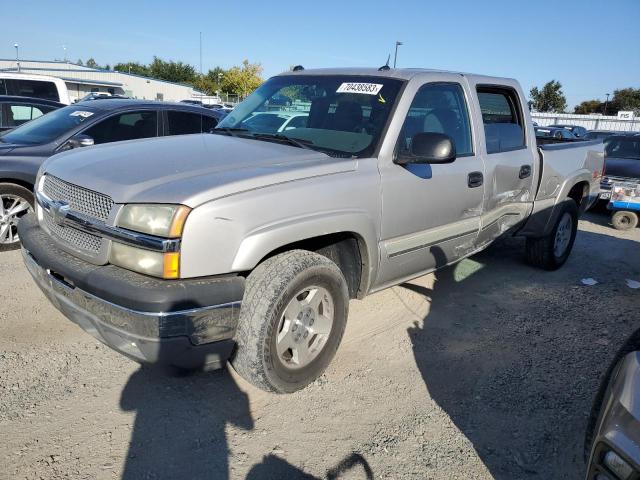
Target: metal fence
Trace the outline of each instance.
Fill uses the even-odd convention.
[[[630,131],[636,131],[640,132],[640,118],[629,120],[620,119],[616,116],[590,115],[569,114],[549,113],[531,112],[532,120],[536,122],[540,125],[545,126],[555,124],[568,124],[582,126],[590,130]]]

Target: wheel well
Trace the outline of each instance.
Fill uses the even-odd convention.
[[[574,200],[579,207],[581,207],[583,199],[588,195],[589,189],[589,184],[585,180],[574,185],[568,193],[568,197]]]
[[[28,189],[29,191],[33,191],[34,189],[34,185],[24,181],[15,179],[10,179],[0,178],[0,183],[9,183],[21,186]]]
[[[312,251],[325,256],[334,262],[341,270],[347,282],[350,298],[357,298],[363,294],[366,287],[366,279],[362,272],[368,271],[365,267],[366,263],[366,250],[363,239],[351,232],[342,232],[302,240],[285,245],[269,253],[259,263],[273,256],[286,251],[297,249]]]

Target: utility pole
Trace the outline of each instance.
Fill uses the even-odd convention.
[[[19,46],[17,42],[16,44],[15,42],[14,47],[16,51],[16,61],[17,71],[20,72],[19,53]]]
[[[607,114],[607,110],[608,104],[610,93],[606,93],[606,99],[604,109],[604,116],[608,115]]]
[[[397,57],[398,49],[399,46],[403,45],[403,42],[397,41],[395,43],[395,47],[394,62],[393,67],[396,68]]]
[[[199,32],[199,40],[200,48],[199,52],[200,68],[200,79],[202,82],[203,77],[202,62],[202,32]],[[202,100],[202,95],[203,97],[202,90],[202,83],[201,86],[201,102]]]

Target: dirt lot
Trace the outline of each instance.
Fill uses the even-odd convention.
[[[524,265],[522,242],[512,238],[454,267],[352,303],[346,335],[330,370],[307,390],[284,397],[257,391],[229,371],[174,378],[141,368],[95,341],[56,312],[34,287],[16,252],[0,254],[3,288],[0,294],[0,478],[106,478],[145,479],[208,478],[284,479],[288,478],[579,479],[583,476],[582,442],[591,401],[601,375],[618,346],[639,324],[640,291],[626,287],[625,278],[640,280],[640,229],[622,234],[607,226],[604,214],[592,214],[582,221],[574,251],[566,267],[550,274]],[[580,280],[588,276],[600,283],[585,287]]]

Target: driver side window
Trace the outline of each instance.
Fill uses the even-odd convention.
[[[446,134],[451,138],[455,146],[457,156],[473,155],[471,131],[467,106],[462,87],[458,84],[452,83],[431,83],[423,86],[419,89],[414,98],[402,128],[399,140],[399,153],[409,153],[411,149],[411,141],[416,134],[425,132]]]

